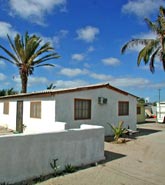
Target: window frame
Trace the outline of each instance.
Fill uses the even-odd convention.
[[[89,99],[75,98],[74,101],[74,120],[91,120],[92,106],[92,101],[93,100]],[[87,109],[84,109],[82,102],[87,102],[87,104],[85,105],[84,106],[88,106],[85,108]],[[77,101],[78,102],[80,103],[81,101],[81,105],[76,105]],[[79,112],[79,113],[77,112],[78,110]],[[78,106],[80,107],[75,107]],[[81,111],[83,112],[80,112]]]
[[[4,101],[3,110],[3,114],[8,115],[9,113],[9,101]]]
[[[118,115],[121,116],[129,116],[129,101],[119,101],[118,104]],[[126,105],[126,109],[125,107]],[[122,107],[121,108],[121,106],[122,106]]]
[[[34,118],[41,119],[41,109],[42,111],[41,105],[41,101],[31,101],[30,104],[30,118]]]

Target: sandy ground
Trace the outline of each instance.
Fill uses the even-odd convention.
[[[6,135],[13,134],[13,131],[10,129],[0,126],[0,135]]]
[[[112,185],[149,185],[165,185],[165,124],[148,123],[138,125],[139,132],[136,137],[132,137],[130,141],[124,144],[115,144],[111,142],[105,142],[105,152],[106,160],[100,163],[96,167],[91,167],[75,172],[75,173],[50,179],[44,182],[37,184],[46,185]]]

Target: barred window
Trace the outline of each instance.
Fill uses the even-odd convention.
[[[91,119],[91,100],[83,99],[75,99],[74,104],[74,116],[75,120]]]
[[[30,117],[33,118],[41,118],[41,102],[31,102],[30,105]]]
[[[3,114],[9,114],[9,103],[10,102],[6,101],[5,100],[3,110]]]
[[[122,101],[118,102],[118,115],[120,116],[124,116],[129,115],[129,102],[125,101]]]

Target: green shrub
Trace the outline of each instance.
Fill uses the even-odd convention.
[[[60,166],[57,166],[57,163],[58,159],[53,159],[53,161],[54,162],[50,163],[50,165],[54,172],[54,176],[57,176],[59,172]]]
[[[114,137],[115,141],[118,141],[119,137],[123,134],[126,129],[124,128],[122,128],[124,121],[119,121],[118,124],[118,126],[115,126],[109,123],[106,123],[112,128],[113,134],[114,132]]]
[[[76,171],[76,167],[72,166],[71,164],[67,164],[66,166],[65,164],[65,168],[64,172],[68,173],[72,173]]]

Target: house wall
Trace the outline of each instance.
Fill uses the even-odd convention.
[[[59,122],[55,122],[55,100],[50,97],[44,97],[40,98],[26,98],[22,99],[23,101],[23,125],[25,126],[24,133],[31,133],[52,131],[65,130],[65,127],[66,123]],[[7,115],[3,114],[3,102],[0,102],[0,125],[7,127],[11,129],[16,130],[16,119],[17,101],[14,99],[10,99],[9,102],[9,114]],[[30,118],[30,102],[32,101],[41,101],[41,119],[35,118]]]
[[[3,102],[0,102],[0,125],[11,129],[16,130],[16,103],[15,101],[11,101],[9,104],[9,114],[3,114],[3,110],[4,104]]]
[[[105,130],[105,135],[112,135],[112,131],[110,127],[107,122],[112,124],[117,125],[119,121],[124,120],[124,127],[134,130],[136,129],[137,116],[137,112],[136,105],[137,104],[135,96],[127,95],[123,94],[116,91],[105,88],[99,88],[95,89],[87,90],[61,94],[63,93],[53,95],[48,97],[32,98],[23,98],[23,123],[26,127],[24,132],[28,133],[44,131],[63,130],[67,128],[79,128],[81,124],[86,124],[99,125],[104,126]],[[91,99],[92,103],[91,118],[90,120],[74,120],[74,98]],[[0,124],[3,123],[8,124],[14,128],[16,124],[16,100],[10,99],[10,112],[9,116],[3,115],[0,119]],[[42,111],[42,118],[40,119],[34,118],[30,118],[30,101],[41,101]],[[118,116],[118,101],[129,101],[129,116]],[[108,99],[107,104],[102,105],[98,104],[98,97],[103,97]],[[3,113],[3,104],[1,101],[0,106],[1,116]]]
[[[112,133],[110,126],[106,123],[108,122],[112,124],[117,125],[120,120],[124,120],[124,127],[128,127],[129,124],[130,129],[134,130],[136,129],[137,115],[136,110],[136,106],[137,102],[135,97],[129,95],[125,95],[111,90],[106,88],[101,88],[99,89],[90,90],[84,91],[75,92],[64,94],[58,94],[55,96],[56,102],[56,121],[68,122],[66,123],[68,124],[70,128],[74,128],[78,127],[82,124],[86,124],[99,125],[104,126],[105,130],[105,135],[111,135]],[[90,120],[74,120],[74,98],[91,99],[92,101],[92,116]],[[129,101],[129,116],[118,116],[118,101]],[[103,104],[103,105],[98,104],[98,97],[103,97],[108,99],[108,100],[107,104]]]
[[[0,136],[0,147],[1,151],[0,164],[0,183],[14,183],[31,178],[38,177],[52,173],[54,172],[50,165],[54,161],[52,160],[58,158],[57,164],[61,168],[58,170],[63,170],[66,164],[70,164],[73,166],[79,166],[88,164],[96,162],[104,159],[104,127],[83,126],[84,125],[79,129],[57,132],[48,133],[32,134],[24,134],[5,136]]]
[[[141,111],[141,114],[137,114],[137,123],[141,123],[145,122],[145,109],[144,104],[142,104],[138,103],[137,107],[140,107]]]
[[[165,102],[161,102],[159,103],[161,104],[157,103],[157,121],[163,123],[165,120]]]

